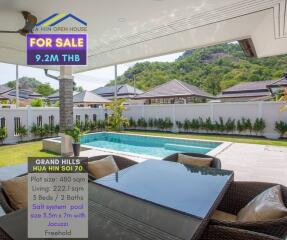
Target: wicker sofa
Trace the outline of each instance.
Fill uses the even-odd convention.
[[[218,158],[203,154],[195,153],[176,153],[174,154],[173,154],[164,158],[163,160],[170,161],[174,161],[174,162],[178,161],[178,156],[179,154],[183,154],[189,156],[197,157],[202,158],[211,158],[213,159],[211,163],[211,165],[210,167],[218,169],[221,169],[221,162],[219,158],[218,160]]]
[[[133,165],[137,164],[138,163],[130,159],[120,156],[116,155],[112,155],[116,163],[119,169],[120,170],[124,169]],[[102,159],[106,157],[111,156],[111,155],[103,155],[99,156],[91,157],[86,160],[82,162],[85,168],[88,170],[88,164],[86,163],[96,161]],[[89,180],[92,181],[96,180],[96,177],[90,174],[89,175]]]
[[[226,227],[225,226],[213,225],[208,225],[208,226],[204,231],[204,232],[200,238],[200,240],[280,240],[280,238],[268,235],[261,233],[254,232],[242,229]]]
[[[232,182],[228,190],[218,208],[218,210],[237,215],[238,212],[255,197],[267,189],[278,184],[269,183],[247,182]],[[217,225],[234,228],[247,230],[265,234],[273,236],[284,240],[287,236],[287,216],[279,219],[275,219],[267,221],[249,222],[238,222],[240,221],[233,222],[213,220],[210,221],[210,224]],[[281,186],[283,201],[287,208],[287,189],[285,186]]]

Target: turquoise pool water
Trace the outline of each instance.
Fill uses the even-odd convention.
[[[89,134],[81,137],[81,143],[90,146],[94,147],[107,149],[124,152],[137,154],[162,158],[177,152],[186,152],[201,153],[205,154],[212,150],[221,144],[221,142],[213,142],[190,140],[179,139],[173,138],[166,138],[145,136],[124,134],[108,133],[96,133],[94,134]]]

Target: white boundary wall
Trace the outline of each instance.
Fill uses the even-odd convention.
[[[276,121],[283,121],[287,122],[287,111],[283,112],[280,112],[280,108],[285,103],[275,102],[233,102],[231,103],[215,103],[193,104],[157,105],[129,105],[124,115],[129,118],[132,118],[136,120],[142,117],[147,120],[150,118],[170,118],[174,123],[174,127],[176,121],[183,121],[186,119],[190,119],[202,117],[204,119],[209,117],[214,121],[218,120],[220,116],[226,121],[229,117],[234,119],[249,118],[253,121],[257,118],[263,118],[266,123],[266,128],[263,135],[270,138],[275,138],[279,136],[277,132],[274,129]],[[8,109],[0,109],[0,118],[5,117],[8,136],[4,142],[7,143],[16,143],[20,138],[14,135],[14,117],[20,117],[21,121],[21,124],[30,129],[33,124],[37,122],[37,117],[41,114],[43,124],[48,124],[49,116],[53,115],[55,124],[58,124],[59,120],[59,108],[38,108],[26,107],[28,108]],[[85,120],[86,113],[91,121],[95,113],[98,120],[103,120],[107,111],[103,109],[95,108],[74,108],[74,122],[77,115],[80,115],[81,121]],[[27,140],[34,138],[30,135],[27,138]],[[179,130],[175,128],[172,130],[176,131]]]
[[[280,108],[285,104],[281,102],[231,102],[229,103],[215,103],[193,104],[155,105],[140,105],[129,106],[125,114],[128,118],[132,118],[136,120],[143,117],[147,120],[150,118],[170,118],[176,127],[176,121],[183,121],[186,119],[192,119],[200,117],[204,119],[210,117],[213,122],[217,120],[221,117],[226,121],[229,117],[237,120],[243,117],[248,118],[253,122],[254,122],[256,118],[263,118],[267,124],[263,135],[269,138],[278,138],[279,134],[274,130],[276,121],[282,121],[287,122],[287,111],[283,112],[280,112]],[[175,127],[174,131],[179,131]]]
[[[21,125],[24,126],[30,130],[33,124],[37,122],[37,117],[41,115],[42,117],[42,124],[49,124],[49,116],[54,115],[54,121],[55,125],[59,123],[59,109],[55,107],[44,108],[32,107],[26,107],[28,108],[8,109],[0,109],[0,118],[4,117],[6,121],[6,125],[8,137],[3,142],[8,144],[15,143],[19,141],[19,137],[14,135],[14,117],[20,117]],[[104,109],[96,108],[74,108],[74,121],[76,121],[76,115],[80,115],[81,122],[85,120],[86,113],[91,121],[95,113],[98,120],[103,120],[105,116],[106,111]],[[33,136],[30,133],[24,140],[32,140]]]

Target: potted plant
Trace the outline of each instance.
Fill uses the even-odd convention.
[[[73,141],[72,147],[73,145],[73,150],[74,156],[78,157],[80,154],[80,140],[81,136],[82,136],[86,133],[85,131],[81,131],[81,129],[77,127],[72,128],[74,129],[69,129],[65,131],[65,134],[71,137],[72,137]]]

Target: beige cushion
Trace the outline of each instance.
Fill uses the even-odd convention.
[[[210,167],[211,163],[213,159],[211,158],[203,158],[190,156],[182,154],[178,154],[178,162],[181,163],[194,166],[201,167]]]
[[[3,181],[1,182],[3,189],[9,200],[12,207],[15,209],[27,208],[27,193],[28,189],[27,184],[28,184],[27,179],[27,175],[21,177],[17,177],[9,180]]]
[[[245,222],[250,221],[259,221],[270,220],[280,218],[287,216],[287,209],[284,204],[282,198],[281,190],[280,185],[277,185],[273,187],[268,189],[260,194],[250,202],[243,208],[240,210],[237,216],[237,220]]]
[[[98,160],[91,162],[88,163],[88,172],[97,178],[101,178],[108,175],[116,172],[120,170],[114,160],[113,156],[109,156],[99,160]]]
[[[217,220],[220,221],[225,221],[232,222],[236,221],[237,217],[237,216],[223,211],[217,210],[216,210],[212,216],[211,219]]]

